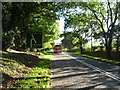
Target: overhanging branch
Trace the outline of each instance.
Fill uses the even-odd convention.
[[[95,10],[92,10],[87,4],[86,7],[91,11],[92,11],[95,17],[100,24],[101,27],[104,33],[105,33],[104,26],[103,28],[103,23],[98,17],[95,12]],[[104,35],[104,37],[105,37],[105,36]]]

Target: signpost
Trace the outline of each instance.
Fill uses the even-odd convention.
[[[42,33],[38,32],[27,32],[26,35],[26,47],[31,49],[34,48],[42,48]]]

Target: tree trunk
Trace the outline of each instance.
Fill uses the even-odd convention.
[[[82,41],[80,41],[80,52],[83,53]]]
[[[107,45],[106,50],[108,60],[109,59],[111,59],[111,46],[109,45]]]
[[[117,42],[116,51],[117,52],[119,52],[119,40],[120,36],[118,36],[117,39],[116,44]]]
[[[93,47],[92,49],[93,46],[92,41],[92,37],[91,35],[91,52],[93,52]]]
[[[110,59],[111,59],[111,54],[112,48],[111,43],[112,45],[112,36],[110,37],[106,40],[106,48],[107,58]]]
[[[83,48],[81,44],[80,49],[82,54],[83,52]]]

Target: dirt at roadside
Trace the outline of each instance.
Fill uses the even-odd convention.
[[[0,69],[2,73],[2,83],[1,87],[6,87],[6,85],[11,84],[14,86],[16,86],[15,83],[15,79],[16,81],[18,77],[19,78],[27,74],[32,68],[33,67],[35,67],[39,61],[43,58],[43,55],[39,55],[41,54],[38,52],[26,52],[14,51],[14,50],[10,52],[6,52],[0,51],[0,54],[2,54],[2,57],[0,57],[1,61],[0,59],[0,63],[1,65],[0,66],[3,68],[0,68]]]

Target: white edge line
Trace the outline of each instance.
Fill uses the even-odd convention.
[[[92,65],[87,63],[82,60],[79,60],[74,57],[70,57],[72,56],[69,57],[77,61],[78,62],[79,62],[95,70],[100,72],[113,79],[118,81],[119,82],[120,82],[120,78],[108,72],[106,72],[106,71]]]

